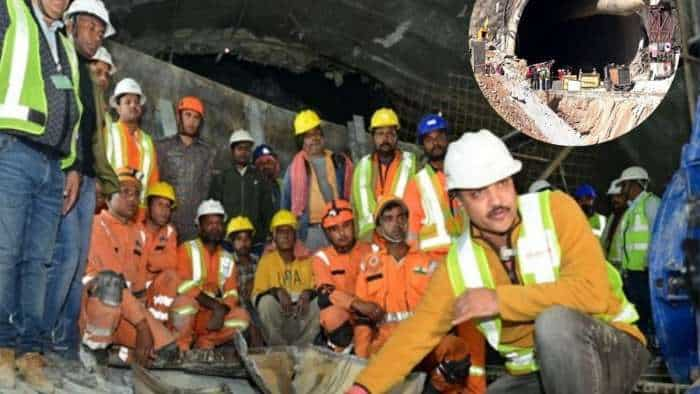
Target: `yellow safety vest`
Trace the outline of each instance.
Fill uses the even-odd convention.
[[[463,223],[466,222],[463,210],[457,215],[453,215],[449,199],[447,193],[442,187],[438,177],[435,173],[430,165],[426,165],[423,169],[416,174],[415,178],[421,198],[421,203],[425,217],[418,235],[418,242],[419,249],[426,251],[449,246],[452,242],[454,237],[458,237],[463,228]]]
[[[207,282],[207,265],[204,257],[207,253],[200,239],[188,241],[184,244],[192,265],[192,277],[182,283],[178,288],[178,293],[182,294],[195,287],[201,287]],[[221,248],[219,253],[218,276],[217,281],[219,288],[223,290],[224,284],[229,277],[233,274],[235,266],[235,261],[233,255]],[[238,296],[237,290],[229,290],[229,292],[223,294],[222,299],[231,296]],[[213,294],[208,295],[213,296]]]

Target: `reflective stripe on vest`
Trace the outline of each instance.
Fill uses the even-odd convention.
[[[381,324],[394,323],[400,322],[409,318],[415,314],[411,311],[402,311],[398,312],[387,312],[384,317],[381,323]]]
[[[376,207],[376,201],[377,197],[374,192],[374,182],[376,174],[373,174],[373,155],[370,154],[362,158],[358,164],[353,175],[352,201],[357,218],[358,234],[360,238],[367,239],[371,234],[374,229],[374,211]],[[406,187],[411,176],[415,173],[416,159],[414,154],[410,152],[402,152],[401,159],[391,185],[390,194],[399,197],[403,197]]]
[[[598,213],[594,213],[592,217],[589,218],[589,223],[591,226],[593,232],[596,237],[601,238],[606,225],[606,217]]]
[[[330,267],[330,261],[328,257],[324,251],[320,250],[315,254],[322,262],[323,262],[325,266]]]
[[[127,140],[126,131],[122,131],[119,122],[113,122],[108,129],[105,138],[107,158],[113,169],[117,169],[129,166]],[[154,168],[154,154],[155,150],[151,137],[142,130],[139,130],[137,145],[140,155],[139,168],[135,168],[142,174],[141,183],[141,193],[140,197],[141,205],[145,206],[145,197],[147,192],[149,179]]]
[[[206,253],[204,246],[199,239],[185,242],[185,247],[190,259],[192,266],[192,278],[184,281],[178,288],[178,293],[181,294],[188,291],[194,287],[201,287],[207,280],[207,272],[208,268],[204,257]],[[218,269],[218,286],[222,290],[226,280],[231,277],[234,271],[235,263],[232,255],[224,250],[220,249]],[[227,297],[235,294],[230,291],[225,293]]]
[[[444,247],[448,247],[452,242],[452,235],[456,236],[461,229],[452,213],[447,192],[443,190],[437,176],[430,165],[426,165],[422,170],[417,173],[415,177],[420,194],[422,207],[425,217],[418,235],[419,245],[419,249],[424,250],[429,250]]]
[[[558,279],[561,254],[550,208],[549,190],[541,193],[523,195],[519,197],[519,209],[522,219],[522,228],[517,241],[516,259],[524,285],[554,282]],[[447,265],[449,277],[455,296],[459,296],[469,288],[495,288],[495,284],[491,273],[485,251],[480,245],[471,241],[470,231],[465,231],[451,248],[447,258]],[[537,367],[533,348],[522,348],[504,345],[500,341],[502,321],[499,317],[480,321],[477,326],[492,347],[498,350],[506,359],[506,367],[512,374],[521,374],[536,371]],[[610,264],[606,263],[607,272],[612,291],[622,304],[621,311],[614,317],[602,315],[596,317],[605,321],[633,323],[638,317],[633,305],[629,303],[624,295],[619,274]]]
[[[650,224],[646,214],[646,206],[649,199],[653,197],[651,193],[644,191],[639,197],[635,203],[627,210],[623,216],[616,232],[616,237],[619,237],[618,241],[621,245],[619,249],[621,253],[620,258],[623,270],[642,271],[647,268],[647,252],[651,238]]]
[[[33,135],[40,135],[44,134],[48,113],[47,101],[42,70],[40,48],[41,34],[30,9],[23,0],[6,0],[6,4],[10,23],[5,31],[0,58],[0,105],[0,129],[10,129],[24,132]],[[80,99],[80,77],[76,52],[72,42],[59,32],[59,40],[66,55],[71,69],[71,82],[78,111],[78,116],[72,130],[69,156],[62,160],[62,169],[66,168],[73,164],[76,154],[79,123],[82,112],[82,105]]]

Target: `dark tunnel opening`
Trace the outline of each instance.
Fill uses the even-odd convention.
[[[608,15],[595,15],[583,18],[569,19],[555,16],[561,0],[530,0],[525,8],[520,20],[517,34],[516,55],[527,60],[529,64],[555,60],[553,70],[570,66],[572,72],[576,73],[581,69],[585,72],[589,72],[594,68],[601,73],[606,64],[612,63],[621,64],[629,64],[635,57],[639,47],[640,40],[646,37],[641,17],[636,14],[626,16]]]

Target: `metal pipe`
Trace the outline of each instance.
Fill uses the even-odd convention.
[[[564,147],[546,169],[540,175],[537,179],[547,179],[561,164],[572,151],[574,147]]]

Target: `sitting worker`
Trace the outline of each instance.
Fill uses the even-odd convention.
[[[143,366],[151,363],[154,349],[165,361],[178,353],[174,345],[177,335],[146,310],[146,303],[154,304],[153,300],[146,300],[146,292],[160,293],[172,278],[157,278],[147,290],[148,276],[145,250],[140,242],[139,227],[133,220],[139,207],[141,183],[135,170],[128,168],[117,169],[121,189],[110,196],[107,203],[108,207],[95,217],[95,224],[92,228],[91,246],[86,273],[82,280],[85,285],[79,322],[83,343],[93,350],[104,349],[113,344],[119,346],[119,358],[124,362],[135,361]]]
[[[322,328],[323,340],[322,344],[337,352],[348,351],[352,350],[353,326],[353,313],[369,314],[375,309],[373,304],[367,303],[354,297],[356,280],[359,270],[360,261],[371,249],[369,244],[356,241],[354,216],[350,204],[346,200],[336,199],[327,204],[321,224],[331,245],[322,249],[315,254],[312,261],[315,282],[318,295],[318,302],[320,310],[320,323]]]
[[[603,215],[596,212],[594,207],[597,194],[594,188],[588,184],[582,184],[576,188],[573,195],[586,216],[594,234],[600,240],[606,225],[606,217]]]
[[[187,294],[198,302],[197,314],[187,319],[191,328],[189,342],[183,335],[181,345],[192,342],[197,349],[212,349],[232,340],[237,331],[245,331],[249,323],[249,315],[240,305],[239,300],[237,267],[233,256],[222,247],[226,215],[222,204],[215,200],[205,200],[198,206],[196,221],[199,233],[198,238],[183,243],[178,250],[177,272],[183,280],[177,292],[181,294]]]
[[[408,209],[401,198],[388,196],[379,200],[375,213],[376,232],[384,240],[385,248],[367,255],[362,261],[356,285],[356,297],[374,304],[375,310],[365,315],[368,319],[360,320],[355,327],[354,334],[355,352],[358,356],[366,358],[378,352],[404,320],[409,318],[423,297],[431,277],[440,264],[431,259],[429,255],[410,247],[407,242],[408,220]],[[484,360],[484,345],[475,329],[471,331],[477,339],[471,341],[453,334],[448,331],[431,343],[432,353],[426,352],[419,368],[429,373],[431,386],[441,392],[460,393],[466,389],[470,393],[481,393],[485,392]],[[471,342],[478,345],[470,348]],[[402,364],[394,362],[386,365]]]
[[[230,220],[227,227],[226,236],[232,247],[234,260],[238,271],[238,281],[239,303],[245,307],[251,318],[251,323],[245,333],[249,346],[256,347],[264,345],[259,320],[256,312],[252,305],[251,297],[257,265],[259,257],[252,253],[252,248],[254,232],[254,227],[251,221],[247,217],[239,216]]]
[[[632,323],[636,318],[634,307],[627,302],[621,290],[620,276],[605,261],[600,244],[590,230],[587,220],[572,198],[561,192],[551,191],[517,196],[512,177],[523,165],[513,158],[504,143],[490,131],[482,130],[476,133],[467,133],[449,146],[445,164],[448,189],[458,196],[470,219],[470,224],[450,250],[446,263],[436,271],[426,292],[413,317],[399,327],[381,350],[358,376],[349,393],[383,393],[398,382],[457,324],[474,319],[490,344],[504,356],[508,373],[488,386],[488,394],[513,393],[581,394],[586,393],[631,393],[649,358],[642,335]]]
[[[281,345],[310,345],[319,331],[319,311],[315,296],[313,274],[310,257],[300,258],[295,255],[296,232],[298,225],[296,216],[288,210],[280,210],[274,216],[270,225],[275,248],[263,254],[256,271],[253,292],[253,297],[261,322],[266,343],[270,346]]]

